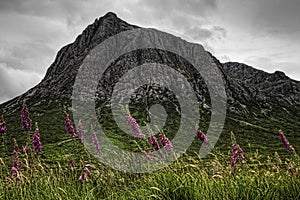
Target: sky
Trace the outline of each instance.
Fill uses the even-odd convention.
[[[40,82],[49,67],[54,60],[57,52],[64,46],[74,41],[76,37],[90,24],[109,11],[116,13],[122,19],[137,26],[155,28],[178,36],[188,41],[201,44],[222,62],[234,61],[244,63],[271,73],[279,70],[285,72],[287,76],[300,81],[300,39],[300,0],[294,0],[156,0],[19,0],[0,0],[0,104],[23,93]]]

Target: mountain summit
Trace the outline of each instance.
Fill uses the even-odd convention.
[[[267,73],[244,64],[231,62],[222,64],[212,55],[208,52],[211,61],[219,68],[223,75],[226,89],[228,110],[225,130],[228,131],[233,127],[237,126],[246,128],[251,133],[245,135],[242,131],[237,131],[240,137],[251,139],[256,131],[266,131],[259,136],[265,135],[263,140],[268,144],[269,138],[275,138],[270,132],[281,128],[289,131],[297,139],[300,135],[296,130],[300,130],[300,82],[293,80],[286,76],[283,72]],[[32,111],[33,118],[42,120],[42,116],[46,116],[56,112],[60,113],[52,116],[60,116],[64,108],[71,106],[72,87],[74,83],[79,68],[90,51],[96,46],[108,38],[124,31],[140,28],[138,26],[129,24],[121,19],[120,20],[115,13],[109,12],[96,20],[90,25],[76,38],[74,42],[63,47],[57,54],[56,58],[47,71],[46,75],[39,84],[18,97],[11,100],[0,105],[0,117],[3,113],[8,122],[17,123],[12,117],[18,116],[24,99],[28,106]],[[192,75],[191,83],[197,87],[197,96],[202,106],[205,113],[209,116],[210,110],[210,99],[207,88],[203,79],[196,73],[191,70],[190,65],[187,61],[177,56],[163,50],[143,49],[143,50],[132,52],[122,56],[115,61],[109,70],[107,79],[103,79],[98,92],[99,104],[109,101],[109,97],[116,82],[116,77],[121,77],[125,72],[119,69],[127,70],[132,66],[137,66],[146,62],[153,62],[165,64],[175,69],[180,69]],[[40,127],[47,126],[53,126],[57,123],[61,123],[61,119],[53,119],[53,122],[45,121],[40,123]],[[52,142],[56,141],[54,134],[50,129],[48,132],[48,141]],[[139,94],[144,94],[141,90]],[[159,95],[158,92],[152,94]],[[136,101],[140,101],[137,97]]]

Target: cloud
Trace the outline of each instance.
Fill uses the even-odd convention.
[[[299,14],[300,6],[300,0],[287,0],[283,1],[275,0],[277,1],[271,0],[266,0],[261,2],[261,4],[257,4],[257,9],[255,13],[256,14],[253,19],[253,25],[259,27],[264,30],[271,34],[290,34],[294,32],[300,32],[300,12]]]
[[[143,8],[152,12],[152,14],[158,14],[155,16],[160,17],[165,17],[174,16],[174,14],[179,13],[184,13],[184,14],[187,18],[189,15],[193,16],[202,17],[206,15],[209,11],[213,9],[217,6],[216,1],[217,0],[188,0],[184,1],[184,3],[180,0],[163,0],[165,1],[158,0],[154,0],[150,1],[146,0],[141,0],[138,2],[138,6],[143,7]]]
[[[256,56],[252,56],[247,58],[246,57],[245,62],[248,64],[256,67],[257,68],[261,69],[270,73],[274,73],[276,71],[283,71],[287,72],[286,75],[293,79],[298,80],[300,80],[300,67],[299,63],[296,63],[291,60],[286,62],[282,62],[282,61],[276,59],[272,59],[269,57]]]
[[[221,39],[225,37],[226,37],[226,31],[224,28],[217,26],[213,26],[212,28],[194,27],[190,28],[186,28],[186,29],[184,32],[185,35],[190,35],[192,38],[193,39],[197,41],[202,41],[202,42],[209,39],[211,40],[214,39]]]
[[[250,31],[252,35],[257,36],[269,35],[282,36],[290,35],[294,33],[299,36],[300,26],[300,0],[287,0],[283,1],[279,0],[259,0],[243,1],[242,4],[240,0],[229,0],[227,1],[218,1],[217,12],[216,18],[219,18],[219,22],[225,23],[230,26],[235,26],[242,29],[246,32]]]
[[[0,63],[0,94],[1,94],[0,98],[0,102],[3,102],[15,97],[21,93],[29,89],[40,81],[42,77],[41,74],[31,71],[26,71],[18,69],[14,69],[10,68],[5,64],[4,63]]]
[[[16,43],[8,42],[4,41],[0,41],[0,62],[4,63],[11,68],[17,70],[17,69],[22,70],[29,70],[34,71],[40,73],[45,73],[45,66],[49,65],[53,59],[48,55],[53,55],[55,52],[55,50],[51,48],[46,44],[39,42]]]

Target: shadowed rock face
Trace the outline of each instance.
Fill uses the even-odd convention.
[[[131,25],[120,19],[113,13],[109,12],[103,17],[96,19],[94,23],[90,25],[78,36],[74,42],[62,48],[58,53],[53,63],[49,68],[43,80],[36,86],[20,96],[1,105],[2,112],[12,112],[20,107],[24,99],[27,100],[27,104],[33,106],[38,106],[39,104],[50,105],[51,103],[70,104],[70,100],[72,93],[72,88],[79,68],[85,58],[94,47],[102,42],[106,39],[121,32],[138,28],[138,26]],[[277,72],[270,74],[256,69],[240,63],[229,63],[221,64],[212,54],[209,62],[214,62],[223,74],[226,90],[229,111],[242,114],[246,114],[250,105],[261,109],[272,110],[275,104],[279,106],[287,107],[300,105],[300,83],[289,78],[282,72]],[[137,66],[145,62],[153,62],[165,64],[175,69],[179,69],[183,70],[185,74],[191,74],[191,83],[196,93],[198,99],[206,110],[210,110],[210,101],[208,91],[203,78],[193,70],[193,67],[182,58],[165,51],[151,50],[146,50],[148,49],[129,53],[121,57],[113,63],[107,74],[100,82],[97,95],[100,103],[108,100],[112,91],[112,87],[116,81],[116,77],[119,77],[132,66]],[[160,89],[153,85],[152,90],[153,94],[161,93]],[[136,101],[142,97],[138,93]],[[165,93],[165,96],[172,96],[172,94]]]
[[[234,80],[248,91],[249,97],[252,101],[260,102],[263,104],[271,104],[277,103],[281,105],[300,105],[300,83],[287,77],[283,72],[276,71],[275,73],[271,74],[240,63],[229,62],[224,64],[223,65],[224,72],[228,75],[227,76]]]

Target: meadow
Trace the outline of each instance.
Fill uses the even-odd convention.
[[[74,127],[71,119],[64,113],[59,114],[65,117],[58,117],[61,122],[59,128],[63,135],[55,136],[55,142],[45,142],[47,137],[43,136],[47,126],[33,123],[41,119],[41,115],[31,120],[28,109],[23,107],[21,113],[21,121],[18,117],[20,127],[14,127],[22,133],[23,138],[12,139],[10,132],[14,128],[10,128],[11,117],[5,124],[5,117],[0,122],[0,131],[2,139],[2,151],[10,152],[5,154],[2,152],[0,160],[0,199],[7,199],[300,199],[300,161],[292,142],[290,145],[283,132],[277,130],[274,136],[281,146],[267,150],[267,154],[263,153],[266,149],[260,150],[245,145],[235,138],[232,131],[227,130],[229,138],[222,143],[222,148],[215,147],[205,158],[200,158],[196,147],[203,145],[209,146],[209,142],[206,138],[205,133],[199,130],[195,132],[195,140],[191,149],[180,158],[163,169],[146,173],[133,173],[115,170],[101,163],[85,150],[82,143],[83,135],[81,127]],[[148,145],[147,155],[151,155],[151,151],[159,151],[164,148],[172,154],[172,145],[167,136],[153,136],[143,145]],[[133,117],[129,115],[128,123],[135,136],[139,138],[138,125]],[[94,137],[93,144],[101,157],[101,148]],[[134,149],[144,151],[144,147]],[[280,152],[275,151],[280,147]]]

